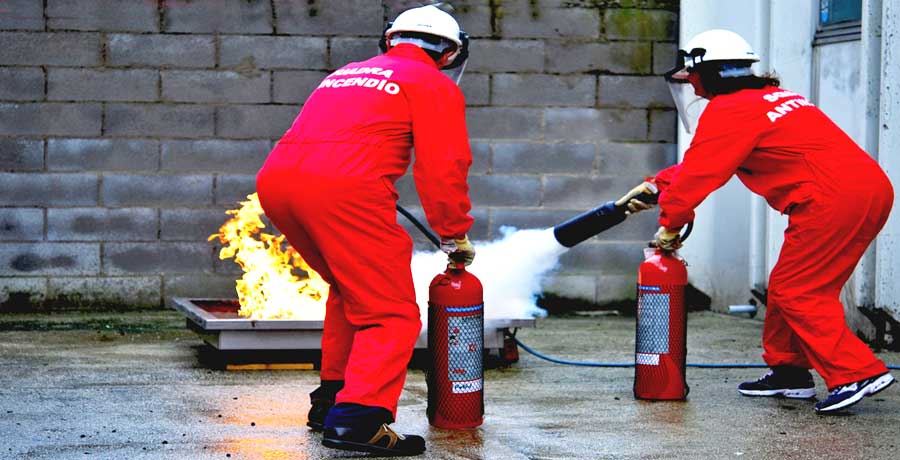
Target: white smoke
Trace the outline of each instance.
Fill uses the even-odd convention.
[[[555,240],[552,228],[517,230],[512,227],[500,227],[502,239],[490,242],[473,242],[476,252],[475,261],[467,269],[481,280],[484,291],[485,319],[504,318],[529,318],[546,316],[546,311],[536,305],[535,300],[541,289],[541,281],[547,273],[557,267],[559,258],[567,249]],[[439,251],[428,252],[420,251],[413,254],[412,269],[417,299],[424,324],[427,319],[429,285],[434,276],[443,271],[447,264],[447,255]]]

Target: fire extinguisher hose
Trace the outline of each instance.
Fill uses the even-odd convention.
[[[572,361],[553,357],[545,355],[533,349],[525,344],[513,334],[508,335],[514,340],[517,345],[527,352],[541,359],[558,364],[586,367],[619,368],[632,368],[636,365],[632,363],[594,362],[588,362]],[[687,363],[685,367],[700,368],[723,369],[754,368],[765,368],[770,367],[766,364],[762,363]],[[891,370],[900,370],[900,366],[896,365],[888,365],[887,368]]]

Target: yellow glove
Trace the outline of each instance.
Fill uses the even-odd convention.
[[[475,255],[475,251],[473,246],[465,234],[462,239],[441,239],[441,250],[451,256],[451,264],[454,263],[453,255],[458,254],[461,261],[467,266],[473,262]]]
[[[655,241],[654,243],[656,247],[667,251],[673,251],[678,249],[682,246],[681,241],[680,229],[673,231],[668,230],[666,227],[661,226],[655,234]]]
[[[627,207],[626,215],[634,214],[643,210],[651,209],[654,205],[653,203],[648,203],[635,198],[637,196],[643,193],[654,195],[658,194],[658,189],[655,184],[646,181],[632,189],[625,195],[615,202],[616,207],[626,205]]]

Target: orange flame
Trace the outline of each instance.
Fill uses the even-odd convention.
[[[245,271],[240,279],[236,281],[236,289],[241,307],[237,314],[253,319],[289,319],[322,320],[325,314],[325,304],[328,294],[329,286],[318,273],[308,266],[299,253],[286,243],[284,235],[277,235],[261,232],[266,227],[261,218],[263,212],[257,194],[253,193],[241,203],[241,208],[225,212],[233,217],[220,227],[219,232],[210,236],[209,241],[217,239],[223,244],[219,256],[222,260],[232,258]],[[304,278],[296,275],[297,270],[306,273]]]

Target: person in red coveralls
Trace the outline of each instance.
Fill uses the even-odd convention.
[[[324,430],[323,444],[333,448],[370,452],[388,456],[419,454],[426,449],[423,437],[397,434],[388,425],[394,421],[409,361],[422,326],[411,274],[412,239],[397,222],[395,181],[405,173],[411,161],[411,149],[415,149],[414,179],[428,222],[442,240],[442,250],[471,263],[476,252],[466,236],[473,222],[466,178],[472,160],[465,121],[465,101],[458,85],[440,69],[465,67],[468,39],[452,16],[432,5],[406,10],[385,30],[381,43],[385,54],[341,67],[323,80],[307,100],[299,116],[271,153],[257,176],[257,191],[265,213],[305,259],[330,285],[322,342],[321,386],[312,393],[308,425],[315,430]]]
[[[750,65],[760,60],[747,42],[736,33],[719,29],[706,31],[693,38],[679,54],[679,64],[667,74],[670,86],[683,88],[708,101],[698,121],[695,134],[682,162],[657,174],[654,181],[659,188],[660,228],[655,236],[658,247],[674,249],[680,246],[679,230],[694,218],[694,208],[735,174],[752,191],[764,197],[772,208],[790,216],[780,256],[769,277],[767,310],[763,333],[764,359],[772,370],[759,380],[740,384],[737,391],[746,396],[782,396],[792,398],[814,398],[815,386],[809,369],[814,369],[824,378],[830,394],[814,406],[818,414],[836,412],[886,388],[895,381],[886,367],[847,326],[839,294],[866,249],[884,225],[892,208],[893,189],[886,175],[870,157],[820,110],[799,94],[779,88],[779,80],[771,75],[755,76]],[[690,109],[673,89],[680,117],[690,132]],[[623,199],[644,190],[642,184]]]

